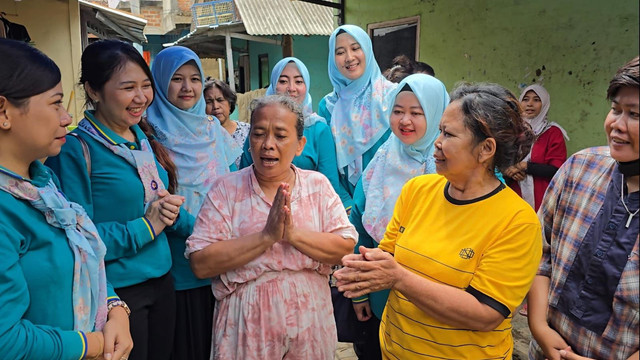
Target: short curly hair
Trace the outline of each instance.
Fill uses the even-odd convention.
[[[637,88],[640,87],[639,80],[639,57],[637,56],[618,69],[615,75],[610,82],[609,86],[607,90],[607,99],[612,100],[617,94],[620,89],[624,87],[633,87]]]
[[[230,113],[234,112],[237,101],[237,94],[230,88],[228,84],[218,79],[206,79],[204,86],[203,93],[211,89],[215,86],[220,90],[223,96],[229,103],[230,109]]]
[[[493,161],[493,167],[503,172],[509,167],[521,161],[530,151],[535,136],[531,128],[521,116],[521,107],[517,97],[509,90],[497,84],[485,83],[476,84],[461,84],[450,95],[451,102],[460,101],[461,109],[464,114],[464,124],[473,134],[476,144],[488,138],[493,138],[496,142],[496,150]]]
[[[250,109],[251,113],[250,122],[252,129],[256,114],[260,109],[269,105],[278,105],[282,106],[295,114],[297,118],[296,127],[297,139],[302,139],[304,128],[304,116],[299,104],[289,97],[281,95],[270,95],[263,97],[254,99],[250,104]]]

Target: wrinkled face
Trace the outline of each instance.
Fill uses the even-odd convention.
[[[304,147],[306,140],[303,136],[300,140],[296,132],[297,116],[292,112],[283,106],[276,104],[272,104],[263,107],[258,110],[251,125],[250,138],[250,146],[256,172],[264,178],[278,178],[288,173],[292,161],[295,156],[300,155]]]
[[[214,115],[220,122],[223,126],[229,118],[230,112],[230,104],[223,95],[222,91],[218,87],[214,85],[204,93],[206,104],[206,113],[210,115]]]
[[[611,109],[606,118],[604,124],[611,155],[616,161],[623,162],[634,161],[640,157],[639,142],[639,91],[638,87],[624,87],[619,90],[612,102]]]
[[[418,99],[412,91],[402,91],[397,95],[390,118],[390,126],[394,134],[406,145],[410,145],[421,139],[426,133],[427,121],[423,110]]]
[[[529,90],[524,96],[522,102],[521,100],[521,105],[523,109],[523,117],[528,119],[532,119],[539,115],[542,107],[542,103],[540,98],[533,90]]]
[[[299,105],[303,102],[306,96],[307,88],[302,75],[294,62],[289,62],[284,68],[278,79],[275,89],[277,94],[288,96],[294,99]]]
[[[196,105],[202,95],[203,84],[198,67],[190,63],[186,63],[176,70],[169,83],[167,96],[170,103],[182,110],[187,110]]]
[[[444,176],[448,179],[463,179],[467,177],[471,170],[476,168],[480,163],[478,159],[479,150],[472,133],[464,124],[464,114],[461,108],[459,101],[453,101],[445,110],[441,119],[439,128],[440,134],[435,142],[434,156],[435,160],[437,173]]]
[[[29,162],[45,157],[57,155],[65,142],[66,128],[71,122],[71,118],[63,104],[63,92],[61,82],[54,87],[40,94],[31,97],[27,105],[21,108],[15,107],[2,97],[0,103],[2,114],[0,118],[0,131],[10,131],[11,143],[15,144],[24,160]]]
[[[347,33],[342,33],[336,37],[335,52],[335,64],[342,75],[351,80],[356,80],[364,73],[366,66],[366,57],[360,45],[352,36]]]
[[[112,123],[122,127],[129,127],[139,123],[145,111],[153,99],[154,95],[151,80],[139,65],[129,60],[124,66],[114,73],[110,79],[106,82],[102,90],[94,93],[94,101],[98,100],[96,107],[96,114],[109,128]]]

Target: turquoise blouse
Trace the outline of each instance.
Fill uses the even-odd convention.
[[[41,212],[33,207],[28,201],[17,199],[7,192],[0,191],[0,305],[0,357],[8,359],[80,359],[86,350],[80,331],[74,331],[73,298],[72,294],[74,257],[66,236],[64,230],[49,225]],[[30,169],[31,181],[37,188],[46,185],[51,177],[59,184],[51,170],[39,164],[33,164]],[[111,299],[115,294],[112,287],[108,285],[108,295]]]
[[[176,224],[155,235],[144,217],[144,190],[136,168],[82,131],[74,130],[88,145],[91,164],[91,175],[88,172],[80,141],[72,136],[67,136],[67,142],[58,156],[48,159],[46,164],[51,167],[60,179],[63,190],[69,199],[82,205],[94,222],[107,248],[105,259],[107,277],[115,288],[130,286],[165,275],[170,270],[172,263],[167,234],[173,239],[179,239],[184,248],[184,240],[190,235],[194,220],[188,212],[182,208]],[[95,123],[102,132],[119,144],[123,143],[133,149],[140,149],[139,141],[129,142],[115,133],[95,119]],[[167,173],[156,160],[157,170],[166,188],[168,181]],[[147,138],[137,124],[131,127],[137,139]]]
[[[362,216],[366,207],[366,200],[362,186],[362,182],[360,179],[355,187],[354,198],[353,196],[354,203],[349,218],[350,222],[354,225],[359,234],[358,241],[355,247],[355,253],[359,254],[359,246],[364,246],[368,248],[374,248],[378,247],[378,243],[367,233],[362,224]],[[387,289],[371,293],[365,296],[354,299],[353,302],[357,303],[369,300],[372,311],[378,319],[382,319],[382,315],[390,290]]]

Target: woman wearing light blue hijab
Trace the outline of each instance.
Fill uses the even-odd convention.
[[[354,195],[354,204],[349,218],[359,233],[359,240],[355,248],[356,252],[360,245],[370,248],[377,247],[393,214],[395,203],[404,185],[409,179],[424,174],[435,173],[435,164],[433,156],[434,143],[439,134],[440,119],[450,100],[444,84],[434,77],[423,74],[413,74],[402,80],[390,96],[389,104],[391,111],[389,120],[392,133],[384,144],[379,148],[374,157],[368,165],[356,187]],[[360,321],[372,320],[366,325],[371,326],[371,337],[365,341],[354,343],[357,353],[365,358],[380,358],[378,331],[379,324],[389,291],[383,290],[353,300],[356,315]],[[374,351],[375,355],[368,352]]]
[[[371,40],[365,31],[355,25],[342,25],[333,32],[329,40],[328,72],[334,91],[324,97],[319,106],[319,114],[328,120],[335,140],[337,157],[337,163],[341,178],[341,185],[352,195],[359,178],[380,145],[384,143],[390,134],[387,113],[388,109],[386,100],[396,85],[383,77],[378,66],[373,53]]]
[[[307,141],[302,153],[294,158],[292,163],[297,167],[304,169],[317,171],[325,175],[331,183],[334,189],[338,193],[345,208],[350,208],[352,203],[351,197],[340,185],[334,142],[331,131],[324,118],[312,111],[312,99],[309,91],[311,84],[308,70],[302,61],[294,57],[288,57],[279,61],[274,67],[271,74],[270,84],[266,92],[265,96],[277,94],[288,96],[294,99],[301,106],[304,117],[304,129],[303,134]],[[244,151],[241,163],[242,168],[249,166],[253,163],[249,149],[249,142],[245,141]]]
[[[152,68],[152,72],[157,89],[155,101],[147,109],[148,120],[155,130],[158,139],[168,150],[178,172],[178,186],[176,192],[185,197],[184,208],[189,212],[189,233],[191,233],[197,213],[213,181],[235,169],[234,161],[240,154],[241,150],[216,119],[205,114],[206,105],[203,96],[203,74],[200,60],[196,54],[188,48],[177,46],[164,49],[156,56]],[[173,238],[169,236],[173,262],[171,272],[175,280],[176,296],[176,328],[173,355],[173,359],[209,359],[214,299],[210,288],[210,279],[197,279],[192,272],[188,261],[184,256],[186,238]]]

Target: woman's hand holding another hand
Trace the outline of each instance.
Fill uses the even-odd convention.
[[[342,260],[344,267],[334,273],[337,283],[339,291],[344,292],[344,296],[350,298],[355,298],[366,294],[384,289],[388,289],[392,288],[402,275],[403,269],[397,263],[391,254],[385,252],[377,248],[371,249],[362,246],[359,248],[360,254],[354,254],[346,255]]]

